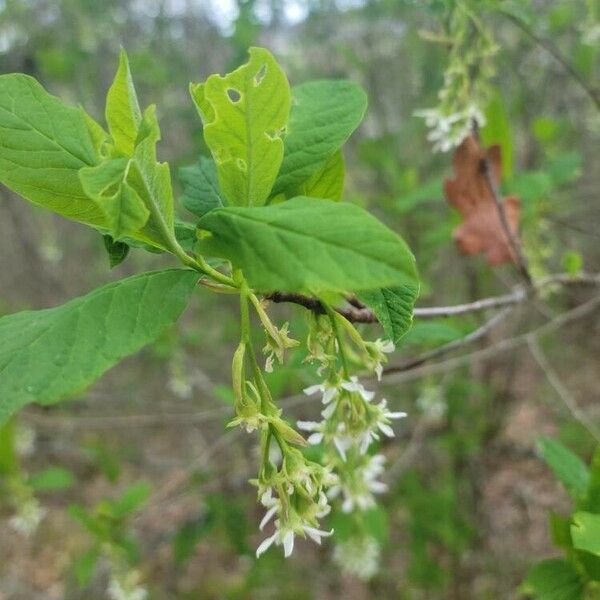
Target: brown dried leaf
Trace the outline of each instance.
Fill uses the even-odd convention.
[[[453,160],[455,175],[454,179],[447,179],[444,183],[445,194],[448,201],[464,218],[464,222],[454,230],[453,238],[462,252],[469,255],[484,253],[489,264],[495,266],[508,262],[517,262],[503,227],[494,198],[485,174],[485,161],[487,157],[491,170],[491,174],[497,186],[501,176],[501,155],[499,146],[492,146],[486,150],[482,148],[473,136],[468,136],[455,151]],[[509,226],[514,235],[518,238],[518,228],[520,216],[520,200],[513,195],[504,199],[504,209]]]

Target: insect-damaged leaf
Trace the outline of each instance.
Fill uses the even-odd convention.
[[[515,259],[501,221],[493,194],[486,176],[485,165],[486,158],[491,168],[491,176],[497,186],[500,182],[501,158],[499,145],[483,150],[473,136],[468,136],[457,149],[453,159],[455,174],[454,179],[447,179],[444,184],[445,194],[448,201],[463,217],[464,221],[454,232],[454,238],[461,251],[470,255],[484,253],[489,264],[494,266],[513,261]],[[518,197],[510,196],[504,200],[504,209],[508,223],[514,235],[518,236],[518,227],[520,215],[520,203]]]
[[[268,50],[261,48],[249,48],[250,58],[245,65],[224,76],[212,75],[204,83],[191,85],[190,90],[204,124],[204,137],[216,163],[221,190],[230,204],[240,206],[263,205],[268,198],[283,158],[284,148],[282,136],[287,125],[291,100],[290,88],[286,76]]]

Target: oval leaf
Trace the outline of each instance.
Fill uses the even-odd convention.
[[[328,200],[298,197],[274,206],[248,208],[229,207],[212,210],[199,221],[199,228],[210,232],[212,236],[201,240],[199,245],[202,252],[229,259],[234,266],[241,268],[250,285],[258,291],[302,291],[315,294],[329,291],[342,292],[401,285],[418,286],[418,280],[414,257],[402,239],[367,212],[355,205],[333,203]]]
[[[51,404],[84,389],[125,356],[133,353],[152,341],[181,314],[198,280],[198,274],[190,270],[176,269],[143,274],[109,284],[58,307],[36,311],[26,311],[0,318],[0,425],[18,409],[30,402]]]

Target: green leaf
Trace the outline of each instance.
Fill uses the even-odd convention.
[[[104,160],[99,166],[81,168],[79,174],[83,188],[88,197],[96,202],[105,215],[107,224],[114,239],[119,240],[125,237],[134,237],[144,226],[148,220],[150,213],[137,191],[126,182],[127,175],[130,164],[130,160],[126,158]]]
[[[418,282],[414,257],[403,240],[374,217],[357,206],[320,199],[298,197],[283,203],[264,207],[230,207],[215,209],[200,219],[198,227],[213,234],[199,241],[199,249],[206,254],[227,258],[236,267],[241,268],[251,287],[259,291],[299,291],[314,293],[355,291],[405,285],[416,287]]]
[[[123,518],[131,515],[136,512],[139,508],[145,504],[149,497],[152,490],[151,486],[145,482],[139,482],[130,486],[124,491],[122,495],[113,505],[113,516],[117,518]]]
[[[181,202],[186,209],[197,216],[201,217],[212,209],[224,206],[228,203],[222,196],[220,191],[216,166],[213,160],[205,157],[201,157],[195,165],[184,167],[179,170],[179,178],[183,186],[183,194],[181,198]]]
[[[81,587],[86,587],[90,582],[94,573],[101,554],[99,546],[95,545],[82,554],[76,557],[72,567],[77,583]]]
[[[31,476],[28,481],[28,485],[36,492],[57,491],[68,489],[74,484],[74,477],[72,473],[64,468],[56,467],[52,467],[37,473]]]
[[[499,144],[501,151],[502,163],[501,167],[503,180],[512,177],[513,172],[514,150],[512,139],[511,125],[509,116],[505,107],[503,99],[500,93],[496,90],[486,110],[486,124],[481,130],[481,138],[485,146],[489,146],[493,144]]]
[[[390,340],[397,344],[408,331],[412,325],[414,305],[418,296],[419,286],[402,286],[391,288],[384,288],[377,290],[367,290],[359,293],[357,298],[372,309],[383,328],[385,333]]]
[[[193,271],[172,269],[139,275],[109,284],[59,307],[36,311],[26,311],[0,318],[0,424],[21,407],[31,402],[51,404],[83,390],[124,357],[135,352],[154,339],[177,319],[185,307],[198,279]]]
[[[285,152],[280,171],[272,191],[273,196],[282,193],[290,194],[323,167],[324,163],[343,145],[363,119],[367,105],[367,98],[365,92],[353,82],[341,80],[321,80],[302,84],[292,89],[292,107],[286,136],[284,140]]]
[[[553,512],[551,512],[549,518],[550,530],[553,542],[557,547],[564,548],[572,548],[572,543],[570,530],[571,522],[571,518],[563,516]]]
[[[109,264],[111,269],[119,265],[125,260],[129,253],[130,247],[127,243],[113,240],[110,235],[104,235],[103,238],[105,248],[109,258]]]
[[[326,161],[322,167],[300,186],[299,195],[328,199],[336,201],[341,200],[344,187],[345,167],[342,153],[339,149]]]
[[[573,522],[571,526],[571,535],[574,548],[591,553],[600,557],[600,514],[593,514],[588,512],[580,511],[573,515]]]
[[[124,50],[121,50],[118,69],[107,95],[105,117],[117,150],[128,157],[132,155],[135,147],[135,143],[142,117],[130,70],[127,56]]]
[[[574,566],[562,559],[549,559],[541,562],[532,567],[520,589],[522,593],[533,596],[538,600],[583,600],[583,583]]]
[[[96,145],[88,125],[92,120],[82,109],[67,106],[54,96],[48,94],[36,80],[28,76],[19,74],[0,75],[0,182],[28,200],[73,220],[100,227],[105,226],[105,217],[100,208],[85,195],[78,174],[79,169],[97,164],[100,159]]]
[[[285,75],[269,51],[263,48],[249,48],[250,59],[246,64],[226,76],[212,75],[203,84],[191,84],[190,90],[204,124],[204,137],[217,165],[220,188],[230,204],[241,206],[262,205],[268,198],[283,158],[284,148],[282,136],[288,123],[291,99],[289,85]]]
[[[577,498],[585,494],[589,480],[589,473],[587,468],[583,462],[572,452],[556,440],[546,437],[540,437],[537,442],[538,450],[542,458],[551,469],[555,475],[572,495]]]

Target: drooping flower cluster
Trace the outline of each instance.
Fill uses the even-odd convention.
[[[354,575],[365,581],[369,579],[375,575],[379,567],[380,549],[379,545],[375,539],[369,536],[356,536],[337,544],[333,554],[333,559],[339,566],[342,570]]]
[[[309,396],[320,394],[323,406],[320,421],[299,421],[297,427],[309,434],[307,440],[282,417],[282,411],[274,402],[255,355],[249,331],[248,306],[253,305],[266,334],[264,371],[271,372],[276,362],[283,363],[286,350],[297,346],[298,342],[290,337],[288,323],[279,328],[271,322],[262,302],[246,289],[242,291],[242,339],[233,357],[232,368],[235,416],[228,426],[241,426],[248,432],[258,432],[261,441],[262,462],[258,477],[251,482],[258,488],[258,499],[265,511],[259,529],[269,531],[257,548],[257,557],[273,546],[281,546],[286,557],[291,556],[296,538],[308,538],[319,544],[334,531],[321,527],[321,520],[330,513],[332,501],[338,499],[343,512],[364,511],[375,505],[375,495],[386,491],[386,486],[380,479],[384,469],[385,456],[370,453],[371,445],[384,437],[394,437],[392,422],[407,415],[390,410],[385,399],[375,401],[375,392],[366,389],[357,377],[348,373],[349,360],[359,368],[367,369],[381,379],[387,355],[395,349],[393,343],[383,340],[365,341],[352,324],[337,313],[311,315],[305,362],[317,363],[317,373],[324,380],[303,390]],[[324,449],[320,463],[309,460],[299,448],[303,446],[321,444]]]
[[[304,390],[307,395],[322,393],[322,401],[325,407],[321,414],[322,418],[321,422],[309,421],[301,421],[297,423],[299,429],[309,432],[308,442],[312,444],[325,444],[325,463],[338,477],[338,482],[329,491],[329,498],[342,497],[342,511],[351,512],[356,509],[365,510],[375,505],[374,494],[385,492],[386,486],[377,479],[383,472],[383,465],[386,458],[382,455],[367,455],[372,442],[379,441],[382,434],[387,437],[393,437],[392,421],[406,416],[405,412],[393,412],[389,410],[385,399],[373,404],[374,392],[366,390],[354,375],[348,380],[340,379],[336,381],[327,380],[322,384],[309,387]]]
[[[440,34],[434,34],[428,37],[434,41],[446,44],[449,48],[448,63],[444,76],[444,84],[438,94],[439,102],[436,107],[415,111],[415,116],[423,117],[430,131],[427,138],[433,145],[433,151],[447,152],[460,145],[465,138],[474,130],[485,125],[484,109],[490,98],[490,82],[495,73],[495,69],[492,59],[498,49],[490,32],[477,16],[477,12],[469,6],[477,0],[465,0],[454,3],[444,23],[445,31]]]

